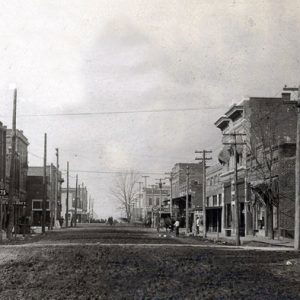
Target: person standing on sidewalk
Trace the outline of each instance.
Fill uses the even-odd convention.
[[[198,216],[196,219],[196,234],[199,235],[200,233],[200,219]]]
[[[176,236],[179,236],[179,229],[180,223],[178,219],[177,219],[174,225],[175,227]]]

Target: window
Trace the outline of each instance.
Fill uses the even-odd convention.
[[[217,206],[218,205],[217,200],[217,195],[213,195],[213,206]]]
[[[32,200],[32,206],[33,210],[42,210],[43,208],[43,200]],[[46,204],[46,210],[49,210],[49,202],[47,199]]]
[[[156,198],[156,205],[158,206],[160,203],[160,199],[158,198]]]
[[[149,206],[152,206],[152,198],[150,196],[149,201]]]
[[[206,200],[206,205],[208,208],[209,204],[209,197],[207,197]]]
[[[33,199],[32,204],[33,209],[42,209],[42,201],[38,200],[34,200]]]

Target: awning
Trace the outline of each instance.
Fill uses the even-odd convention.
[[[230,158],[230,154],[232,151],[232,147],[229,145],[225,145],[221,151],[220,152],[218,156],[218,158],[219,162],[223,165],[229,162]]]

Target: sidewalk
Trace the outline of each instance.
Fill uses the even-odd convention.
[[[294,241],[291,239],[284,238],[280,238],[280,239],[276,238],[273,240],[266,237],[256,236],[249,236],[249,235],[244,237],[240,237],[241,243],[241,245],[246,246],[251,246],[255,245],[257,246],[259,245],[263,247],[265,246],[269,246],[284,247],[293,248],[294,244],[293,245]],[[218,239],[217,233],[213,233],[209,232],[208,231],[206,239],[213,241],[217,241],[230,244],[235,244],[235,236],[233,236],[227,237],[220,233]],[[202,234],[200,234],[200,237],[202,237]],[[184,234],[184,231],[181,233]]]

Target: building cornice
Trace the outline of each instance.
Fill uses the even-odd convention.
[[[237,115],[243,113],[244,109],[243,105],[235,105],[231,107],[225,114],[229,119],[234,120]]]
[[[222,116],[214,123],[216,127],[217,127],[222,130],[223,130],[229,125],[230,119],[226,116],[224,115]]]

